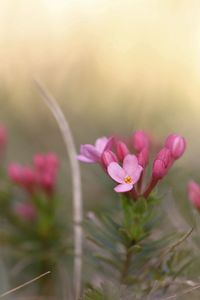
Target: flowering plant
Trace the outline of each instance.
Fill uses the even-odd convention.
[[[89,250],[94,252],[93,259],[98,266],[101,274],[106,282],[112,281],[114,285],[128,287],[132,295],[137,295],[137,299],[142,299],[151,292],[156,281],[158,281],[158,293],[161,294],[168,289],[177,275],[188,263],[187,254],[189,250],[185,247],[176,252],[176,242],[181,240],[184,241],[185,233],[175,233],[169,232],[163,236],[162,227],[162,220],[163,216],[160,210],[160,206],[161,200],[155,191],[155,188],[162,179],[166,176],[176,160],[182,156],[186,147],[186,143],[184,138],[178,135],[172,134],[167,137],[162,148],[157,151],[151,167],[150,162],[152,154],[156,150],[149,135],[143,131],[136,131],[127,142],[115,137],[108,138],[104,137],[98,139],[94,146],[89,144],[82,145],[78,157],[80,161],[88,163],[96,163],[100,165],[107,176],[114,180],[117,184],[114,189],[120,196],[121,203],[117,202],[115,208],[111,211],[96,215],[92,213],[89,214],[87,223],[88,233],[88,240],[92,243]],[[101,294],[105,296],[104,292],[95,288],[95,281],[85,295],[85,299],[102,299],[96,296]]]
[[[51,274],[42,280],[39,289],[39,294],[51,295],[55,295],[55,283],[53,285],[53,280],[55,281],[55,276],[59,276],[59,266],[62,262],[66,262],[69,255],[69,239],[66,233],[68,230],[68,225],[62,221],[61,214],[59,210],[60,198],[56,189],[56,184],[59,167],[59,159],[55,153],[49,153],[45,154],[36,154],[31,165],[24,165],[17,163],[9,163],[5,171],[2,165],[1,174],[0,197],[1,206],[0,215],[1,228],[0,226],[0,240],[1,246],[7,248],[7,254],[10,253],[10,263],[6,266],[14,273],[23,272],[24,276],[27,272],[32,274],[32,276],[50,271]],[[0,128],[0,152],[3,157],[7,137],[5,129]]]
[[[165,215],[161,209],[162,200],[156,189],[160,181],[164,179],[176,161],[185,153],[186,143],[184,138],[175,134],[169,135],[160,149],[154,144],[149,134],[143,131],[137,131],[126,141],[113,136],[98,138],[94,145],[89,144],[81,145],[78,160],[90,164],[94,163],[99,164],[106,176],[114,181],[114,193],[121,200],[116,202],[113,208],[96,214],[89,212],[85,224],[88,237],[85,250],[86,254],[85,261],[92,263],[92,277],[84,280],[83,300],[113,299],[141,299],[155,297],[160,298],[167,291],[175,290],[174,284],[178,276],[180,278],[191,261],[189,244],[183,243],[192,232],[174,232],[172,228],[163,233]],[[46,282],[42,281],[40,293],[53,296],[54,292],[52,279],[58,276],[59,263],[64,263],[70,255],[70,243],[66,233],[67,228],[58,214],[59,198],[56,189],[56,183],[59,167],[59,160],[56,154],[52,153],[34,155],[31,165],[22,165],[18,163],[10,163],[7,168],[7,172],[2,171],[2,183],[0,187],[0,196],[1,206],[0,221],[7,225],[0,228],[0,243],[12,252],[12,265],[21,271],[43,273],[49,270],[53,273],[51,278],[47,278]],[[200,205],[200,187],[194,182],[190,182],[188,188],[189,199],[195,208],[199,211]],[[6,140],[6,131],[2,128],[0,132],[0,153],[2,158],[5,152]]]

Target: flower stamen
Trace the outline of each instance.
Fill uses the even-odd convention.
[[[133,180],[132,180],[131,176],[127,176],[124,178],[124,182],[130,184],[132,184]]]

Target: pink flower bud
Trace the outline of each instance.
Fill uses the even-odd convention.
[[[42,154],[36,154],[33,159],[33,163],[36,168],[37,169],[39,170],[43,170],[45,167],[45,156]]]
[[[118,162],[117,155],[116,157],[115,153],[110,150],[106,151],[104,151],[103,155],[102,153],[101,161],[102,165],[105,170],[107,170],[108,165],[112,162]]]
[[[116,150],[117,156],[120,161],[123,161],[126,155],[130,153],[128,148],[126,144],[124,142],[120,141],[116,142]]]
[[[163,178],[166,174],[167,170],[165,166],[163,161],[158,159],[154,161],[152,173],[152,178],[155,180],[159,180]]]
[[[147,148],[143,148],[138,155],[138,161],[139,165],[140,165],[144,168],[148,165],[149,159],[149,150]]]
[[[150,142],[150,140],[148,134],[143,131],[136,131],[133,135],[132,140],[134,149],[138,152],[139,152],[143,149],[145,148],[149,148]]]
[[[155,180],[159,180],[163,178],[167,173],[172,163],[172,159],[170,150],[166,148],[162,148],[156,156],[156,158],[153,165],[152,176]]]
[[[23,167],[22,170],[22,176],[21,183],[27,190],[32,191],[33,191],[33,190],[36,185],[36,175],[34,171],[29,167]]]
[[[29,167],[24,167],[18,164],[14,163],[13,163],[9,165],[8,170],[8,176],[10,177],[11,181],[17,184],[22,186],[30,192],[32,192],[36,184],[36,176],[34,171]]]
[[[11,163],[8,168],[8,175],[12,182],[19,184],[21,184],[22,178],[22,168],[19,164],[13,163]]]
[[[35,167],[37,171],[37,172],[42,173],[47,173],[45,172],[52,173],[52,175],[55,175],[58,169],[59,164],[59,160],[56,154],[52,153],[50,153],[46,155],[42,154],[38,154],[34,156],[33,161]]]
[[[168,168],[170,167],[172,162],[172,158],[170,150],[167,148],[165,147],[163,148],[158,152],[156,156],[156,160],[160,160],[163,161],[165,167]]]
[[[47,174],[43,174],[40,178],[40,185],[42,189],[46,192],[48,193],[46,194],[51,194],[53,192],[55,185],[55,180],[54,176],[53,176],[49,173],[45,173]]]
[[[47,168],[51,169],[54,168],[52,169],[57,169],[59,166],[59,160],[56,154],[52,153],[50,153],[46,155],[46,160]]]
[[[165,146],[171,151],[172,156],[174,159],[178,159],[182,156],[185,151],[186,146],[186,142],[184,138],[181,136],[174,134],[172,134],[168,136],[165,142]]]
[[[14,211],[17,216],[26,221],[33,221],[36,217],[36,210],[35,205],[34,207],[32,203],[17,203],[14,207]]]
[[[188,185],[188,196],[190,201],[194,207],[200,211],[200,186],[193,181],[190,181]]]

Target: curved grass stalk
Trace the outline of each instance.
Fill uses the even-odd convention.
[[[23,284],[12,289],[2,294],[0,294],[0,298],[2,298],[10,294],[15,292],[24,287],[38,280],[47,275],[51,273],[52,272],[48,271],[38,276],[33,279],[28,281]]]
[[[173,296],[169,296],[165,298],[159,299],[162,300],[167,300],[176,299],[178,297],[183,296],[189,293],[191,293],[191,292],[200,288],[200,284],[197,284],[197,285],[191,288],[187,289],[180,293],[172,295]]]
[[[77,155],[73,138],[70,128],[66,119],[56,100],[49,92],[39,80],[34,79],[36,85],[42,98],[49,108],[56,120],[60,129],[69,157],[72,174],[73,196],[73,210],[74,232],[74,252],[75,256],[74,263],[74,276],[73,280],[74,286],[74,296],[75,300],[79,298],[81,290],[82,261],[82,229],[81,225],[83,217],[82,208],[82,203],[81,180],[79,164],[77,160],[76,155]]]

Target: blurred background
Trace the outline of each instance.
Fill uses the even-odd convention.
[[[188,144],[187,153],[177,164],[177,168],[168,180],[180,198],[185,199],[186,183],[190,177],[200,181],[200,162],[199,158],[200,148],[200,9],[200,2],[195,0],[56,0],[0,0],[0,121],[8,128],[9,136],[6,161],[30,162],[34,153],[54,151],[60,156],[62,162],[59,186],[65,200],[63,206],[67,215],[71,215],[71,180],[68,160],[62,139],[56,123],[48,109],[43,102],[34,83],[33,78],[41,80],[55,97],[61,106],[71,127],[78,151],[80,144],[93,142],[98,136],[115,134],[129,136],[134,130],[143,129],[153,134],[158,140],[170,133],[178,133],[186,137]],[[113,194],[112,190],[105,187],[113,185],[97,167],[81,166],[83,182],[84,204],[85,211],[108,203]]]

